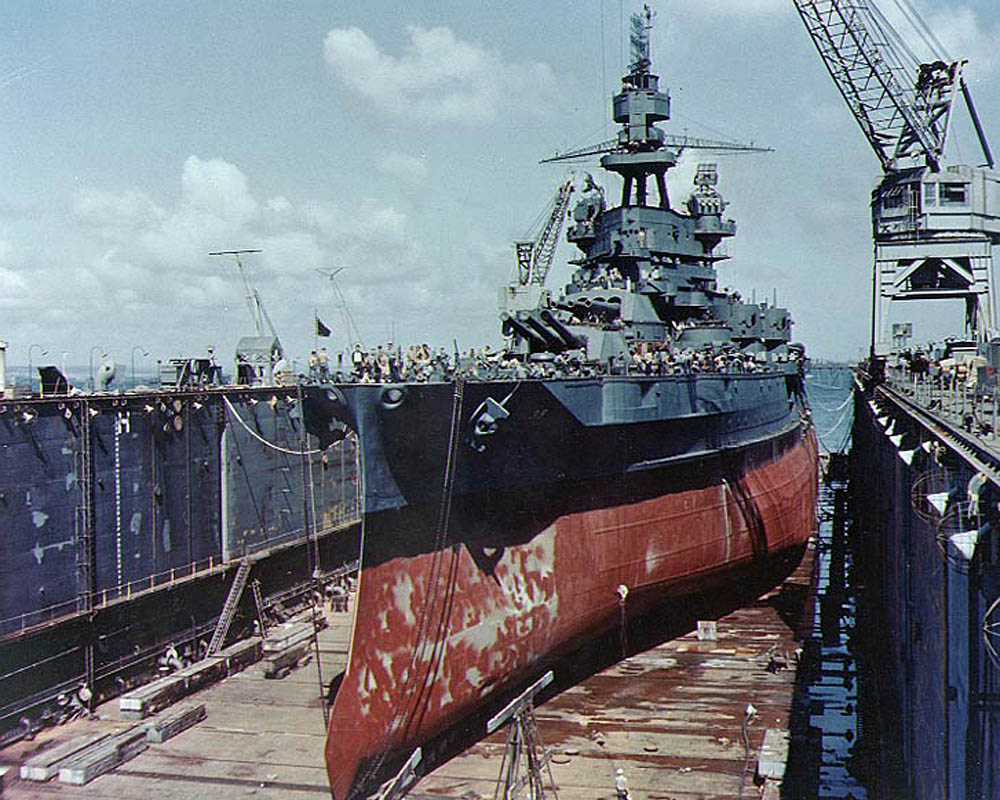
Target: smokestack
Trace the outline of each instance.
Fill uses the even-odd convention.
[[[0,340],[0,397],[5,397],[7,392],[6,381],[6,351],[8,344],[5,340]]]

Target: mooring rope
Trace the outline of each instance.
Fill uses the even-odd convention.
[[[841,404],[835,407],[830,407],[825,405],[809,393],[808,392],[810,405],[814,404],[827,413],[837,413],[843,410],[853,400],[853,396],[850,392]]]
[[[252,429],[240,416],[235,407],[227,397],[223,397],[224,402],[229,410],[244,429],[254,438],[266,446],[276,451],[291,455],[299,456],[306,455],[314,455],[323,452],[317,449],[313,450],[291,449],[280,446],[268,441]]]

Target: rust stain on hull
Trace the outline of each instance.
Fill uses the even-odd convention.
[[[731,481],[654,496],[634,502],[564,514],[529,537],[519,536],[479,555],[460,544],[368,565],[363,558],[356,620],[348,669],[335,699],[328,735],[326,759],[334,796],[341,800],[381,779],[396,760],[533,676],[547,663],[629,619],[640,617],[666,597],[732,590],[726,587],[769,557],[800,552],[814,526],[817,450],[811,430],[777,458],[752,467]],[[406,536],[406,530],[368,530],[367,536]],[[619,586],[629,590],[622,603]]]
[[[551,757],[551,767],[561,800],[590,800],[613,797],[614,770],[624,768],[633,797],[654,800],[697,798],[704,800],[731,800],[738,796],[741,776],[745,783],[744,797],[758,797],[759,789],[752,784],[755,764],[766,729],[791,730],[796,675],[795,652],[812,626],[814,550],[810,549],[794,573],[777,589],[719,620],[717,641],[699,641],[693,631],[622,661],[543,703],[536,711],[539,737]],[[414,798],[491,798],[506,738],[502,729],[424,777],[410,795]],[[748,727],[749,762],[742,738],[742,724],[747,703],[753,703],[758,712]],[[793,742],[791,770],[796,769]]]

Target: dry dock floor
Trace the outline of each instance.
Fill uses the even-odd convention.
[[[762,797],[752,778],[766,729],[789,730],[796,679],[795,652],[812,618],[811,580],[814,557],[811,549],[796,572],[779,589],[718,621],[717,641],[700,641],[694,632],[622,661],[546,702],[537,709],[539,739],[551,754],[551,767],[560,800],[612,800],[615,769],[624,768],[633,800],[708,800],[737,798],[745,774],[744,798]],[[0,751],[0,766],[10,766],[3,799],[68,798],[75,800],[222,800],[230,798],[329,797],[322,754],[324,734],[315,661],[308,661],[281,680],[265,680],[259,664],[198,693],[194,698],[207,705],[207,719],[165,743],[153,745],[132,760],[83,787],[22,781],[16,777],[20,763],[35,753],[87,731],[124,728],[115,700],[100,707],[98,720],[77,720]],[[506,738],[502,731],[474,745],[421,780],[409,793],[420,800],[492,798]],[[350,615],[328,613],[330,627],[320,633],[321,663],[327,681],[344,667],[350,628]],[[742,726],[748,702],[758,710],[748,726],[749,757],[743,742]]]

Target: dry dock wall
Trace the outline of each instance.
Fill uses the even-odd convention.
[[[160,657],[168,646],[209,639],[239,560],[247,556],[263,561],[254,573],[265,593],[280,592],[310,575],[315,554],[328,569],[352,558],[356,546],[341,535],[359,516],[355,439],[350,436],[321,451],[312,436],[303,439],[300,400],[294,388],[229,388],[153,392],[113,393],[0,402],[0,742],[9,729],[65,712],[65,700],[85,683],[93,693],[104,683],[130,681],[130,666]]]
[[[984,617],[998,594],[997,503],[1000,493],[994,481],[987,479],[970,506],[969,488],[986,452],[962,444],[960,433],[929,413],[914,407],[905,394],[883,387],[861,389],[855,391],[855,416],[851,462],[856,525],[859,587],[858,633],[861,638],[861,734],[872,797],[908,797],[914,800],[957,800],[1000,797],[1000,667],[989,659],[983,632]],[[956,543],[955,534],[978,541],[971,558]]]

